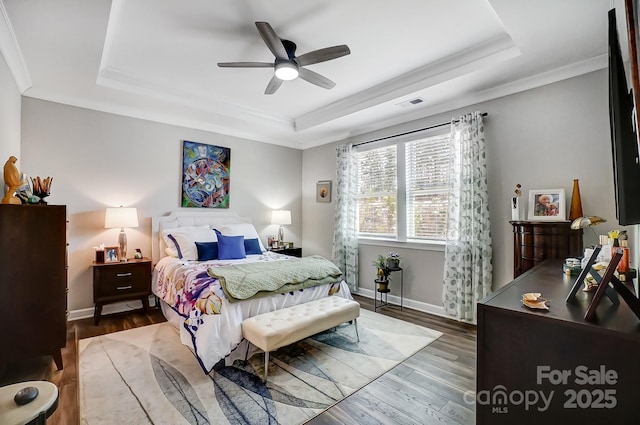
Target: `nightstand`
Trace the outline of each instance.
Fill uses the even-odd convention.
[[[147,258],[140,259],[130,259],[126,262],[104,263],[92,262],[93,272],[93,288],[95,308],[94,313],[94,325],[98,325],[103,305],[116,302],[134,299],[140,299],[146,312],[149,306],[148,297],[151,293],[151,279],[152,273],[151,260]]]
[[[297,257],[302,257],[302,251],[301,247],[296,247],[298,248],[293,247],[295,248],[275,248],[271,249],[271,251],[276,253]]]

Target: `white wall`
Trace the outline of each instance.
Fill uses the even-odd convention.
[[[250,217],[263,238],[268,234],[275,234],[277,227],[269,224],[271,209],[292,209],[292,225],[285,228],[285,239],[299,245],[301,238],[301,151],[212,133],[94,111],[25,97],[22,104],[22,163],[20,169],[30,176],[53,177],[49,203],[67,205],[70,222],[68,227],[69,257],[69,307],[71,311],[93,307],[91,262],[94,258],[93,246],[101,244],[116,245],[119,229],[104,229],[104,208],[121,205],[137,207],[141,227],[127,230],[130,252],[139,247],[146,256],[151,257],[151,217],[164,215],[180,207],[182,139],[231,148],[230,211]]]
[[[335,149],[337,145],[348,142],[357,142],[446,122],[467,112],[478,110],[489,114],[485,119],[485,133],[487,146],[490,207],[493,245],[494,289],[503,286],[513,279],[513,240],[509,202],[517,183],[521,184],[525,198],[530,189],[565,188],[568,206],[570,202],[574,177],[579,179],[584,214],[604,216],[608,222],[595,228],[600,234],[619,227],[615,217],[614,193],[608,112],[608,88],[606,69],[553,84],[434,116],[342,142],[306,150],[303,154],[303,243],[308,250],[306,254],[331,254],[331,234],[329,230],[333,224],[333,204],[315,204],[314,188],[317,180],[330,179],[335,181]],[[374,270],[370,263],[378,254],[396,250],[404,257],[403,266],[405,270],[405,296],[418,307],[429,309],[434,306],[440,308],[444,254],[440,251],[411,250],[392,246],[360,245],[360,286],[368,293],[373,290]],[[597,243],[592,231],[585,232],[585,245]],[[399,289],[392,284],[392,293],[399,296]]]
[[[17,167],[21,165],[20,150],[20,125],[21,103],[21,96],[4,58],[0,54],[0,165],[4,166],[4,164],[11,155],[18,157]],[[3,174],[0,174],[0,197],[4,195],[6,188],[4,181]]]

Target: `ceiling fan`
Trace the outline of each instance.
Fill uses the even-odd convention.
[[[347,45],[341,45],[324,48],[309,52],[299,56],[295,56],[296,44],[292,41],[280,39],[270,24],[266,22],[254,22],[263,40],[275,57],[275,62],[230,62],[218,63],[218,67],[241,68],[274,68],[274,74],[265,90],[265,94],[273,94],[282,85],[283,81],[292,80],[298,77],[313,84],[329,90],[335,86],[335,82],[315,72],[302,67],[330,60],[351,54]]]

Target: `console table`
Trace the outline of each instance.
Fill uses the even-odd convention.
[[[636,423],[638,419],[638,391],[640,387],[640,321],[623,301],[614,306],[607,297],[598,305],[595,321],[587,322],[583,318],[594,293],[579,290],[574,300],[568,304],[564,302],[576,278],[562,272],[562,260],[547,260],[497,291],[478,302],[476,421],[477,425],[581,423],[595,424],[616,423]],[[551,303],[549,311],[526,308],[521,301],[522,293],[537,292]],[[527,406],[519,394],[532,398],[537,394],[537,401]],[[543,402],[541,395],[549,399],[548,403]]]

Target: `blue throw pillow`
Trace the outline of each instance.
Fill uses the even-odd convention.
[[[198,252],[198,261],[205,261],[218,259],[218,242],[195,242],[196,247]]]
[[[218,241],[218,259],[222,260],[227,259],[241,259],[246,258],[246,254],[244,242],[244,236],[227,236],[220,234],[217,235]]]
[[[261,255],[262,253],[259,242],[257,238],[252,238],[254,239],[245,239],[244,242],[245,252],[246,250],[246,255],[255,254]]]

